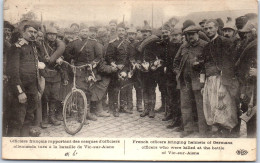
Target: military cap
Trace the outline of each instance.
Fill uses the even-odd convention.
[[[113,23],[117,25],[117,20],[113,19],[114,20],[109,21],[109,24]]]
[[[89,31],[93,32],[97,32],[97,28],[94,26],[90,26],[89,29]]]
[[[70,28],[66,28],[64,33],[73,34],[75,33],[74,29]]]
[[[146,20],[144,22],[144,26],[142,27],[141,32],[146,31],[152,31],[152,29]]]
[[[194,27],[195,25],[195,23],[191,20],[187,20],[183,22],[183,26],[182,31],[183,31],[188,27],[193,25]]]
[[[72,23],[70,27],[71,28],[73,26],[77,26],[77,28],[81,28],[80,27],[77,23]]]
[[[97,38],[99,38],[103,37],[108,36],[108,32],[106,28],[101,27],[101,28],[98,29],[97,34]]]
[[[222,19],[221,18],[217,18],[216,21],[218,22],[219,26],[219,27],[223,28],[224,27],[224,23]]]
[[[46,30],[46,34],[50,33],[54,34],[58,34],[58,32],[56,28],[52,27],[48,27]]]
[[[130,27],[127,31],[127,33],[137,33],[137,31],[133,26],[131,29]]]
[[[118,24],[117,27],[118,28],[122,28],[126,29],[126,27],[124,23],[122,22]]]
[[[250,32],[254,30],[257,31],[257,24],[250,21],[249,20],[241,30],[238,31],[243,32],[245,33]]]
[[[200,25],[206,22],[207,20],[208,19],[203,19],[203,20],[199,22],[199,26]]]
[[[231,29],[235,31],[238,29],[234,26],[236,25],[231,22],[229,22],[225,24],[223,28],[224,29]]]
[[[34,21],[25,21],[22,26],[22,29],[24,29],[26,25],[27,26],[31,27],[37,30],[40,28],[40,25],[38,24]]]
[[[183,33],[186,33],[184,34],[189,33],[195,33],[200,31],[201,29],[201,28],[195,25],[192,25],[188,27],[183,30]]]
[[[64,30],[63,29],[59,29],[58,32],[57,36],[63,37],[64,35]]]
[[[13,31],[15,27],[9,22],[8,21],[4,21],[4,28],[8,28],[12,31]]]
[[[241,16],[237,18],[236,17],[235,22],[236,26],[238,29],[242,29],[244,25],[248,22],[248,18],[245,16]]]
[[[182,34],[182,30],[179,28],[175,28],[171,31],[171,35],[180,34]]]

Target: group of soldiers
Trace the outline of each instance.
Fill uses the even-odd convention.
[[[180,137],[185,137],[195,132],[199,133],[201,137],[239,137],[241,120],[239,116],[245,111],[249,116],[256,105],[257,47],[257,15],[251,13],[237,18],[233,21],[229,18],[226,23],[219,19],[202,20],[198,26],[191,20],[184,21],[181,29],[166,23],[160,28],[160,33],[153,34],[154,30],[146,21],[142,28],[137,29],[132,26],[126,26],[123,22],[118,24],[116,20],[110,20],[108,28],[91,26],[87,28],[74,23],[64,31],[53,26],[42,26],[32,21],[21,22],[16,28],[8,22],[4,21],[4,121],[3,134],[9,136],[30,136],[33,123],[45,129],[47,124],[60,125],[62,118],[62,101],[70,89],[73,75],[63,61],[79,66],[91,63],[96,80],[94,84],[90,84],[90,73],[84,68],[76,70],[76,86],[85,92],[88,102],[87,120],[97,121],[97,117],[119,117],[121,113],[133,114],[133,87],[136,92],[136,110],[140,113],[140,117],[154,118],[157,112],[165,112],[162,121],[171,121],[166,127],[181,133]],[[247,123],[247,137],[254,137],[256,129],[256,114]],[[155,110],[157,84],[160,90],[162,107]]]

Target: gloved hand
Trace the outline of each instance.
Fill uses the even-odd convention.
[[[46,66],[43,62],[38,62],[38,69],[44,69]]]

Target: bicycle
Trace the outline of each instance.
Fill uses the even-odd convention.
[[[87,98],[84,92],[80,89],[76,88],[76,70],[79,69],[85,68],[87,67],[91,74],[88,78],[88,83],[92,80],[96,83],[96,79],[94,74],[92,70],[92,66],[91,64],[87,64],[79,66],[75,66],[74,64],[71,64],[63,60],[62,63],[64,63],[68,65],[72,68],[73,76],[73,84],[71,92],[66,95],[63,106],[63,118],[65,130],[68,134],[74,135],[80,131],[85,123],[87,111],[89,109],[87,103]]]

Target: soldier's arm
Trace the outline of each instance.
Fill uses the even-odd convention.
[[[173,64],[173,71],[177,74],[179,71],[179,67],[181,62],[182,56],[182,50],[183,46],[181,46],[178,51],[174,59]]]
[[[129,59],[131,63],[136,63],[135,56],[136,56],[136,52],[134,46],[133,45],[129,45],[127,49],[129,55]]]
[[[57,49],[56,50],[50,57],[50,63],[52,63],[56,62],[56,60],[60,57],[61,57],[64,52],[66,47],[64,42],[58,39],[56,41],[57,45]]]
[[[63,56],[65,61],[70,62],[72,61],[70,60],[72,60],[74,56],[73,57],[74,52],[73,54],[74,49],[73,46],[73,42],[71,42],[66,46]]]
[[[20,66],[20,60],[21,52],[22,54],[21,48],[13,46],[14,47],[11,47],[10,53],[9,53],[7,61],[7,72],[10,78],[10,81],[11,87],[15,94],[18,95],[24,91],[24,89],[20,78],[20,74],[19,70]]]
[[[108,74],[113,72],[112,69],[113,68],[109,65],[107,63],[104,59],[101,59],[99,64],[98,67],[98,71],[102,73],[108,73]]]
[[[98,63],[100,60],[101,60],[103,51],[102,52],[103,47],[100,43],[96,42],[94,46],[95,56],[94,62]]]
[[[108,47],[107,48],[106,56],[105,57],[106,61],[110,64],[110,63],[115,62],[114,60],[114,56],[113,58],[115,51],[116,53],[115,48],[113,44],[114,43],[109,43]]]

